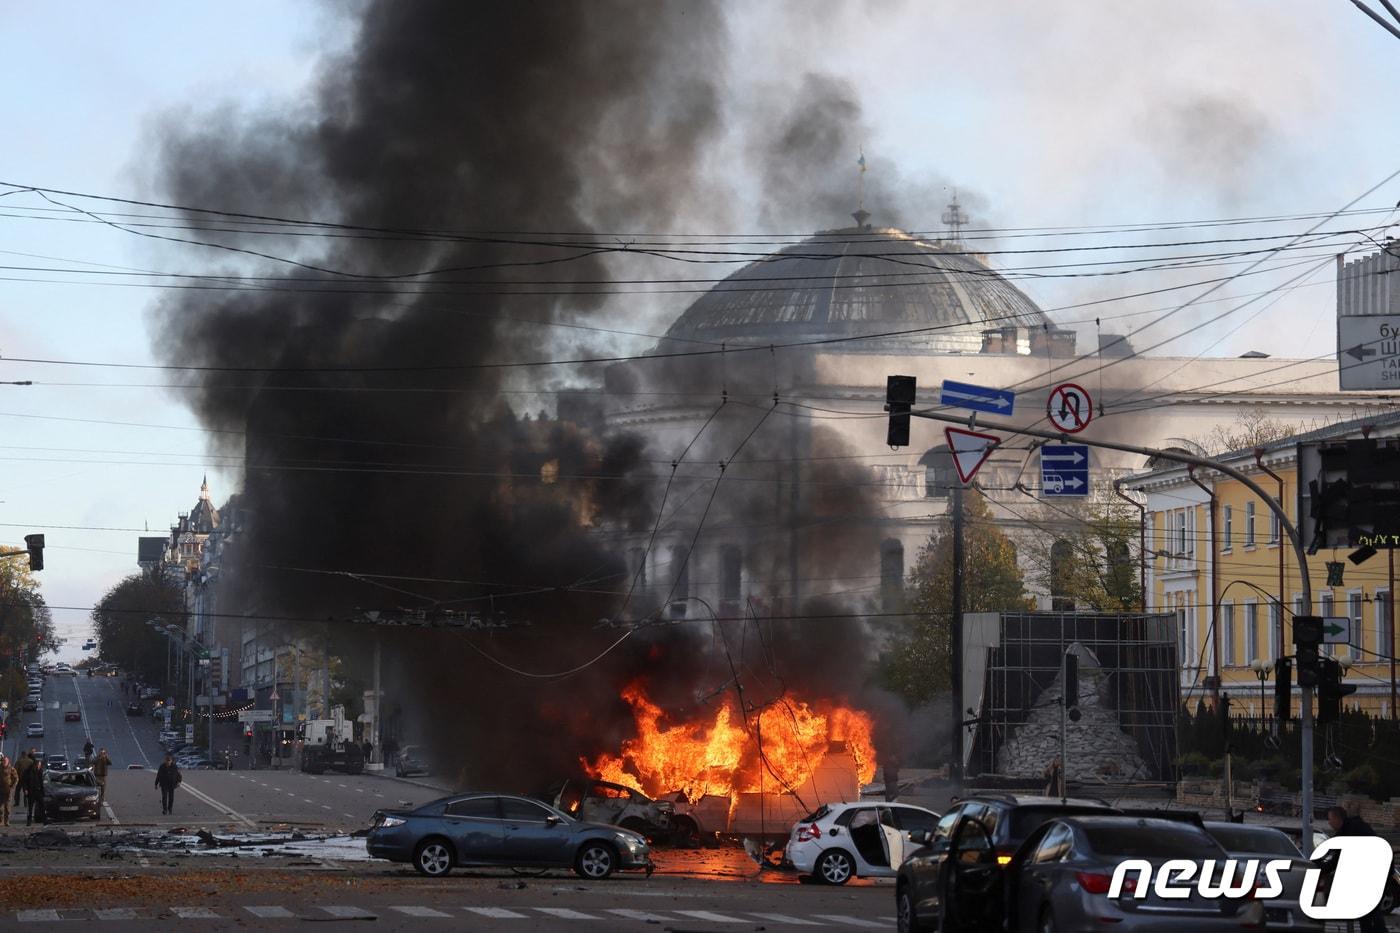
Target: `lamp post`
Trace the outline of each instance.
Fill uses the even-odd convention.
[[[1262,726],[1265,716],[1266,702],[1265,683],[1273,670],[1273,664],[1260,659],[1255,659],[1251,664],[1251,668],[1259,681],[1261,701],[1259,717]]]

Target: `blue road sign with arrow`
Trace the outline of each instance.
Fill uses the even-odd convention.
[[[981,412],[1009,415],[1013,413],[1015,395],[1012,391],[961,383],[949,380],[943,380],[940,401],[941,405],[959,407]]]
[[[1087,445],[1047,445],[1040,448],[1041,476],[1041,497],[1087,496],[1089,490],[1089,454]]]

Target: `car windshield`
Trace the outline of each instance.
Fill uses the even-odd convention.
[[[802,818],[801,822],[808,823],[815,822],[827,816],[831,811],[829,806],[824,804],[819,806],[816,810]]]
[[[1277,855],[1296,858],[1302,855],[1288,836],[1280,830],[1264,827],[1231,826],[1227,828],[1221,827],[1211,827],[1207,830],[1227,852]]]
[[[1145,858],[1169,858],[1176,857],[1194,859],[1216,858],[1221,854],[1219,846],[1205,833],[1187,825],[1165,824],[1156,821],[1136,820],[1113,825],[1103,824],[1087,826],[1085,831],[1092,849],[1100,855]]]
[[[49,783],[73,786],[90,787],[96,787],[94,776],[89,772],[84,771],[78,772],[68,772],[48,771],[47,776]]]

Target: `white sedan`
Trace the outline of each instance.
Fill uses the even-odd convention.
[[[869,801],[824,805],[793,826],[785,850],[785,860],[801,875],[809,875],[821,883],[842,885],[852,877],[894,877],[908,852],[918,847],[909,840],[911,833],[932,831],[940,817],[936,812],[906,804]]]
[[[42,722],[32,722],[27,725],[26,737],[44,737],[44,727]]]

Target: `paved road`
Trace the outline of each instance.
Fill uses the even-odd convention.
[[[90,737],[96,747],[106,747],[116,769],[133,764],[149,767],[159,763],[161,751],[158,744],[159,724],[147,716],[126,716],[126,709],[131,697],[122,695],[117,678],[80,676],[72,677],[50,675],[44,680],[42,709],[11,720],[5,751],[12,759],[21,748],[37,747],[46,753],[63,753],[71,760],[80,759],[85,740]],[[44,738],[26,738],[24,727],[36,720],[43,721],[45,732]],[[82,715],[80,722],[64,722],[63,707],[77,704]]]

